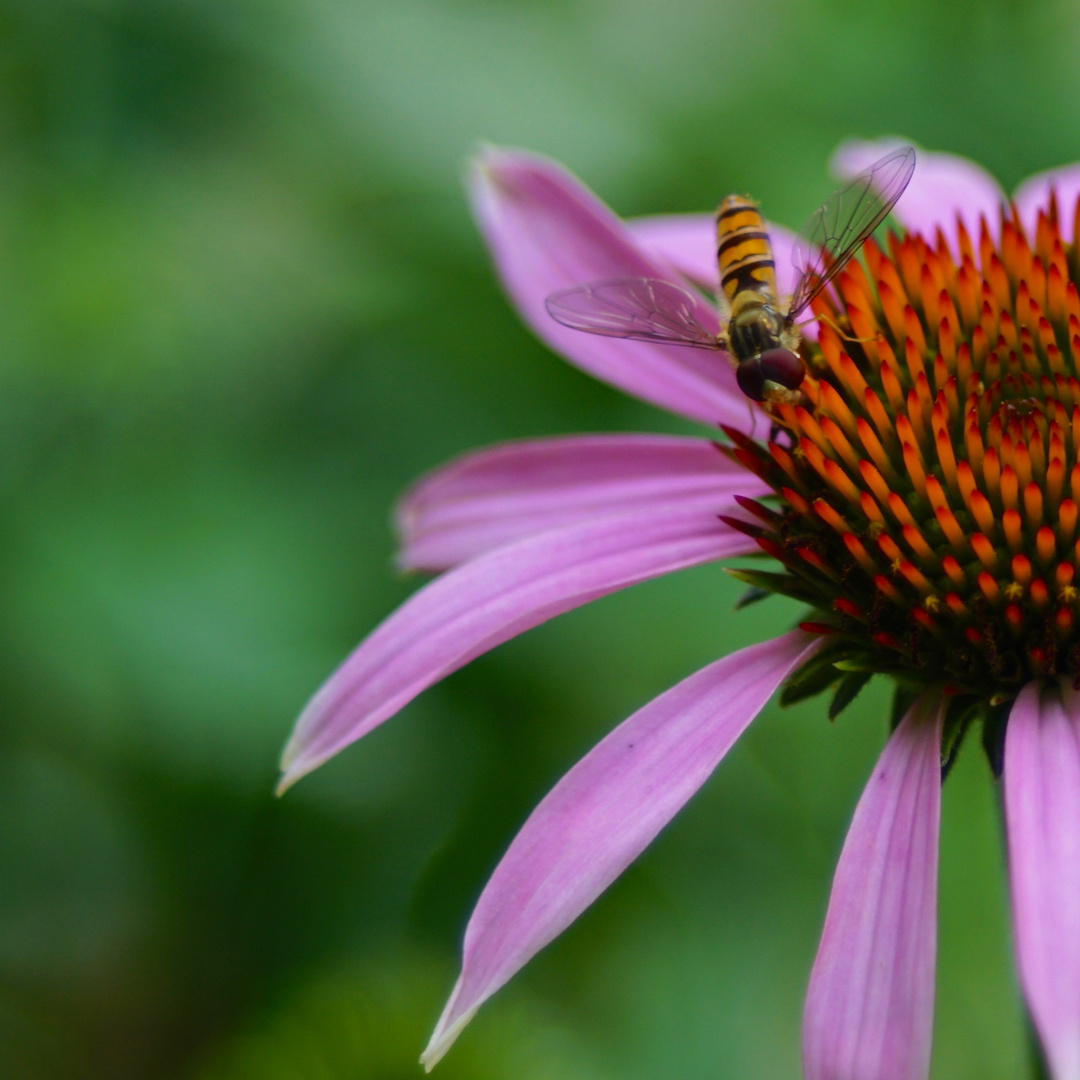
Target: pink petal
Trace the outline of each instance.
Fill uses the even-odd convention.
[[[927,692],[915,704],[892,735],[857,806],[837,868],[821,943],[811,976],[804,1014],[803,1051],[805,1080],[926,1080],[929,1073],[935,981],[937,868],[940,813],[940,742],[943,700]]]
[[[649,257],[615,215],[565,170],[541,156],[492,149],[477,161],[470,181],[475,214],[488,243],[501,278],[524,319],[541,339],[578,366],[640,398],[710,425],[725,423],[745,429],[749,414],[747,402],[737,388],[732,367],[720,353],[663,344],[603,337],[570,329],[552,320],[544,306],[545,297],[558,289],[605,278],[625,276],[670,279],[673,274],[665,262]],[[701,297],[695,313],[701,325],[714,334],[719,326],[714,306]]]
[[[651,255],[668,263],[691,281],[715,291],[718,286],[718,271],[716,251],[716,225],[712,214],[686,213],[633,218],[624,222],[639,245]]]
[[[1043,1044],[1054,1080],[1080,1080],[1080,697],[1064,680],[1060,686],[1030,684],[1021,691],[1010,713],[1005,743],[1004,790],[1014,927],[1020,974],[1030,1013]]]
[[[716,226],[713,214],[673,214],[629,219],[625,222],[637,242],[651,254],[669,263],[683,275],[698,284],[715,291],[719,284],[716,251]],[[796,238],[794,233],[775,223],[766,223],[773,251],[781,300],[794,292],[795,273],[793,256]]]
[[[784,303],[795,293],[798,279],[795,263],[796,248],[802,247],[804,254],[808,246],[801,241],[798,235],[774,223],[767,223],[773,250],[779,292]],[[809,312],[804,312],[797,326],[803,336],[814,341],[818,341],[818,325],[815,319],[809,317]]]
[[[711,495],[716,509],[731,505],[733,493],[754,495],[764,490],[760,481],[705,440],[647,435],[605,435],[554,438],[505,444],[465,456],[422,479],[405,495],[397,510],[396,521],[402,547],[398,562],[407,569],[442,570],[524,537],[613,513],[678,507],[688,502],[700,505],[702,497]]]
[[[768,221],[766,224],[773,250],[778,287],[781,298],[785,302],[794,292],[797,279],[794,256],[798,240],[797,235],[784,227]],[[816,340],[816,324],[810,323],[806,329],[812,330]]]
[[[1029,177],[1018,187],[1013,200],[1022,222],[1030,237],[1034,239],[1038,210],[1047,208],[1051,188],[1056,189],[1059,211],[1059,226],[1065,242],[1073,242],[1076,204],[1080,194],[1080,162],[1043,172]]]
[[[954,155],[920,150],[913,178],[892,212],[908,231],[917,231],[932,242],[939,226],[949,243],[954,257],[959,258],[957,216],[962,220],[973,241],[978,242],[981,215],[985,216],[992,234],[996,238],[999,231],[999,208],[1007,200],[994,178],[973,161]],[[898,138],[864,142],[854,141],[841,144],[830,163],[834,174],[849,180],[891,150],[908,143]]]
[[[280,791],[394,714],[426,688],[488,650],[549,619],[613,591],[693,565],[749,551],[754,543],[719,520],[711,492],[697,506],[687,505],[675,510],[649,508],[551,531],[502,547],[452,570],[420,590],[382,624],[348,658],[313,697],[298,720],[283,756]]]
[[[778,639],[746,648],[697,672],[634,714],[606,737],[566,774],[529,817],[484,889],[465,933],[463,970],[421,1061],[429,1069],[440,1059],[483,1002],[585,910],[644,849],[699,788],[784,679],[819,647],[820,641],[799,630]]]

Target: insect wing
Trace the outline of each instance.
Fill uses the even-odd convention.
[[[687,290],[666,281],[647,278],[616,278],[593,282],[559,291],[547,297],[545,305],[550,316],[564,326],[598,335],[713,349],[718,348],[715,338],[696,318],[697,301]]]
[[[788,323],[793,321],[841,270],[886,216],[905,190],[915,167],[915,150],[906,146],[882,158],[837,191],[816,211],[804,229],[795,256],[797,282],[787,316]]]

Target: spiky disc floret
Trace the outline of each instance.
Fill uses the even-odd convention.
[[[1030,678],[1045,674],[1080,675],[1080,307],[1077,245],[1064,243],[1053,196],[1029,239],[1014,212],[1003,213],[998,244],[984,221],[976,244],[958,223],[959,264],[939,231],[932,245],[918,235],[890,236],[888,254],[871,240],[838,278],[835,298],[818,301],[819,343],[806,349],[809,371],[803,404],[774,406],[774,436],[766,446],[731,431],[733,454],[765,479],[780,498],[777,508],[745,501],[761,525],[747,528],[764,551],[784,564],[782,573],[737,572],[754,586],[791,595],[812,605],[849,667],[892,673],[922,684],[938,680],[987,702],[1012,695]]]

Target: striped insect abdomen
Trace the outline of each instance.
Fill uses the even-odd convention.
[[[717,254],[722,292],[729,302],[732,320],[745,308],[765,303],[775,306],[777,302],[777,288],[772,250],[763,221],[754,203],[746,197],[732,195],[725,198],[717,210]]]

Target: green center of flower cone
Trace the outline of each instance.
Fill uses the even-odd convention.
[[[976,243],[960,225],[958,265],[940,232],[932,246],[918,235],[890,236],[888,254],[871,240],[837,279],[836,298],[815,301],[820,341],[804,348],[808,369],[802,405],[773,405],[774,437],[766,446],[730,430],[731,453],[769,483],[778,498],[764,503],[741,500],[760,522],[748,530],[766,554],[784,564],[781,573],[741,570],[734,573],[758,588],[790,595],[814,607],[813,627],[832,637],[824,656],[833,671],[890,673],[919,686],[939,682],[984,704],[999,704],[1040,674],[1080,677],[1080,378],[1080,274],[1077,246],[1063,243],[1053,197],[1030,238],[1014,215],[1004,217],[998,245],[984,223]]]

